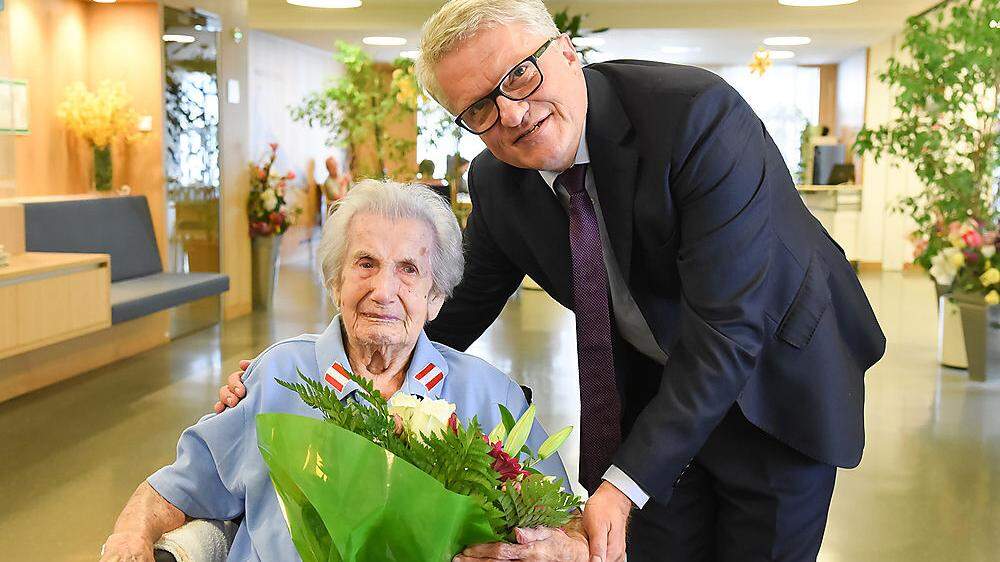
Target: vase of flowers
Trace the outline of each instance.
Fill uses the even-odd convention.
[[[93,153],[92,186],[96,191],[108,191],[112,189],[112,144],[117,141],[129,143],[140,137],[137,128],[138,115],[131,106],[132,98],[128,93],[123,82],[102,81],[93,93],[81,81],[67,87],[65,100],[57,108],[57,116],[66,126],[72,132],[88,143]]]
[[[949,287],[951,301],[957,305],[961,312],[961,322],[970,379],[983,381],[1000,378],[1000,296],[1000,257],[996,256],[1000,234],[997,228],[976,220],[970,220],[963,223],[955,222],[939,226],[941,249],[931,260],[930,272],[936,283]]]
[[[274,289],[277,283],[279,252],[281,237],[293,223],[300,210],[288,203],[286,199],[288,183],[296,177],[292,170],[282,175],[273,170],[277,155],[278,143],[271,143],[269,153],[259,162],[250,164],[251,188],[247,205],[252,252],[253,301],[255,307],[266,310],[272,307]]]

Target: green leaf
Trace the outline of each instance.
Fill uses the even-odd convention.
[[[567,426],[549,437],[540,447],[538,451],[538,455],[541,460],[546,459],[557,451],[571,434],[573,429],[573,426]]]
[[[502,404],[498,404],[498,409],[499,409],[502,421],[507,433],[509,433],[513,428],[516,422],[511,412]]]
[[[534,422],[536,408],[532,404],[516,423],[510,431],[504,444],[504,451],[510,455],[517,455],[527,440]]]
[[[494,443],[498,441],[502,441],[506,438],[507,434],[507,430],[502,421],[489,433],[488,437],[490,444]]]

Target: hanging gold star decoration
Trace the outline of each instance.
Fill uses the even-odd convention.
[[[753,55],[752,61],[748,65],[751,73],[755,73],[762,77],[769,68],[773,65],[773,61],[771,59],[770,52],[760,47]]]

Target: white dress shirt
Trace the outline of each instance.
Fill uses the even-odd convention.
[[[616,324],[623,338],[634,346],[637,350],[661,365],[665,365],[667,356],[657,342],[630,292],[621,272],[612,247],[596,190],[596,182],[591,168],[588,166],[585,179],[585,188],[593,204],[598,219],[604,262],[608,275],[613,312]],[[649,495],[623,471],[613,464],[604,474],[603,479],[611,483],[626,495],[637,507],[642,508],[649,499]],[[552,190],[553,194],[567,211],[569,207],[569,195],[563,187],[555,184],[559,172],[539,171],[540,176]],[[590,164],[585,129],[582,134],[574,164]]]

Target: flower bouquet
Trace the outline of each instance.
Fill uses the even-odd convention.
[[[269,144],[270,151],[260,163],[254,163],[250,165],[251,188],[247,205],[250,233],[252,237],[271,236],[283,234],[293,223],[300,209],[291,206],[286,199],[287,182],[296,178],[294,172],[290,171],[282,175],[273,170],[277,154],[278,143]]]
[[[368,380],[349,374],[359,384],[361,401],[340,402],[334,392],[316,381],[303,377],[304,384],[277,382],[299,394],[305,403],[323,412],[323,420],[287,414],[261,414],[257,416],[258,443],[287,520],[292,539],[303,561],[447,561],[468,545],[512,539],[515,527],[565,526],[581,499],[563,490],[561,482],[537,472],[535,464],[556,452],[571,432],[570,426],[553,435],[534,453],[525,446],[535,417],[533,405],[517,421],[503,406],[499,406],[503,421],[486,436],[475,418],[465,425],[456,418],[454,405],[442,400],[423,400],[399,393],[387,402]]]
[[[100,82],[96,91],[92,92],[81,82],[72,83],[66,90],[66,97],[57,109],[57,116],[69,130],[77,135],[92,147],[94,163],[93,174],[93,187],[99,191],[111,190],[112,184],[111,144],[116,140],[122,140],[128,144],[142,137],[137,130],[138,115],[132,107],[132,98],[127,92],[124,82],[104,81]]]
[[[929,272],[938,284],[949,287],[955,291],[982,295],[986,303],[991,305],[1000,304],[1000,260],[996,256],[1000,234],[997,229],[975,220],[970,220],[963,223],[953,222],[941,226],[940,249],[931,259],[931,266]],[[917,240],[917,251],[921,253],[926,245]]]

